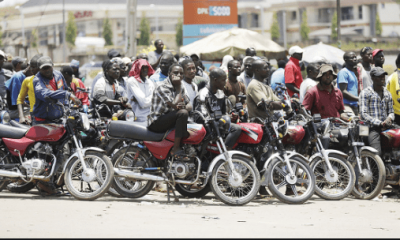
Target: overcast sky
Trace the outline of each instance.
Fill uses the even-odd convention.
[[[28,0],[0,0],[0,8],[5,7],[12,6],[16,4],[21,4],[27,1]]]

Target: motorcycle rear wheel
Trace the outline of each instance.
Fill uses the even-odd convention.
[[[240,176],[241,182],[235,182],[228,173],[229,165],[228,161],[219,161],[213,169],[211,178],[210,183],[211,189],[215,196],[224,203],[228,205],[237,206],[245,205],[251,201],[255,198],[258,192],[260,185],[260,176],[257,168],[254,163],[249,161],[245,158],[240,156],[233,156],[232,159],[233,164],[237,172]],[[233,184],[237,184],[237,186],[231,185]]]
[[[310,165],[316,179],[316,184],[315,193],[320,197],[327,200],[339,200],[344,198],[348,196],[352,191],[354,187],[355,183],[355,173],[353,168],[349,162],[345,158],[335,155],[330,155],[333,157],[329,157],[329,161],[332,167],[335,172],[333,177],[329,175],[329,170],[323,158],[319,157],[312,161]]]
[[[289,171],[287,168],[286,162],[283,162],[279,159],[274,159],[269,165],[267,170],[268,174],[268,188],[274,196],[284,203],[291,204],[301,204],[305,202],[311,198],[315,191],[315,178],[314,174],[311,169],[305,161],[298,157],[295,156],[291,158],[290,157],[289,161],[295,174],[295,183],[293,184],[288,183],[286,179],[288,177]],[[285,185],[286,189],[282,189]],[[289,192],[287,191],[289,188]]]
[[[202,188],[198,188],[200,187],[197,185],[190,185],[180,184],[176,184],[175,186],[175,190],[179,192],[182,196],[190,198],[201,198],[207,195],[211,190],[210,185],[208,184]]]
[[[10,164],[11,162],[11,158],[8,154],[8,157],[4,152],[0,150],[0,164]],[[1,177],[0,178],[0,192],[5,189],[10,182],[7,178]]]
[[[126,177],[114,176],[112,183],[113,188],[120,194],[125,197],[132,198],[139,198],[147,195],[153,188],[156,182],[152,181],[146,181],[124,178]],[[132,146],[122,147],[117,153],[115,153],[112,159],[112,163],[115,168],[124,167],[132,167],[133,158],[140,149],[140,148]],[[150,156],[144,151],[140,151],[138,156],[137,163],[144,165],[146,161]],[[148,160],[145,167],[156,167],[152,160]],[[126,151],[126,155],[122,160],[122,158]],[[128,151],[125,150],[129,147]]]
[[[380,156],[374,153],[368,151],[364,151],[361,153],[362,171],[371,172],[372,176],[372,182],[365,182],[360,176],[359,169],[356,164],[356,160],[353,154],[351,161],[355,171],[356,177],[355,187],[353,189],[352,193],[357,199],[361,199],[368,200],[375,198],[382,190],[384,186],[386,178],[386,172],[384,164]],[[371,169],[369,171],[367,165],[367,161],[369,164]]]

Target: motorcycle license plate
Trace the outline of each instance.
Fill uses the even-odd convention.
[[[359,136],[369,136],[369,127],[364,125],[359,125]]]
[[[353,141],[352,146],[363,146],[366,145],[362,142],[354,142]]]

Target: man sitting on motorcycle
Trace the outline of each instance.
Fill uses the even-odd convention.
[[[203,115],[205,117],[220,110],[223,115],[228,115],[227,102],[228,100],[223,91],[225,86],[227,77],[225,72],[222,69],[218,68],[212,70],[209,75],[210,79],[210,85],[204,88],[199,91],[199,95],[195,99],[194,103],[195,107],[195,110],[200,111]],[[231,123],[229,132],[225,140],[225,144],[228,150],[231,150],[234,145],[239,137],[241,133],[241,127],[233,123]],[[195,116],[195,121],[199,123],[203,123],[202,118]]]
[[[368,141],[370,146],[374,148],[381,154],[381,148],[380,133],[385,129],[391,126],[395,118],[394,114],[393,103],[392,97],[390,93],[385,87],[385,76],[387,73],[380,67],[374,67],[370,73],[373,83],[373,85],[365,89],[360,93],[360,97],[359,102],[361,119],[368,121],[369,123],[373,125],[369,132]]]
[[[64,66],[61,70],[61,72],[63,76],[66,81],[67,85],[70,89],[69,90],[75,94],[75,96],[79,98],[83,105],[85,112],[87,112],[87,110],[90,105],[90,103],[88,97],[88,93],[84,92],[86,89],[85,85],[83,83],[80,79],[74,77],[73,78],[74,74],[72,67],[68,66]]]

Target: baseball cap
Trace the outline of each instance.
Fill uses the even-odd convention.
[[[3,58],[6,58],[6,54],[1,50],[0,51],[0,56],[3,56]]]
[[[371,77],[374,76],[375,76],[378,77],[376,76],[388,75],[388,74],[385,70],[380,67],[375,67],[371,69],[370,73]]]
[[[53,66],[53,63],[51,58],[47,56],[44,56],[38,59],[38,65],[40,69],[41,69],[46,66]]]
[[[332,71],[332,75],[335,76],[336,79],[337,76],[334,70],[333,69],[332,65],[328,64],[322,64],[324,65],[320,65],[322,66],[320,67],[318,76],[316,78],[318,79],[322,77],[324,73],[331,71]]]
[[[121,57],[121,54],[116,50],[115,49],[111,49],[107,54],[107,55],[109,58],[110,59],[116,58],[117,57]]]
[[[26,58],[16,57],[11,61],[11,62],[14,67],[19,63],[23,63],[27,60]]]
[[[303,49],[296,45],[297,46],[292,46],[289,50],[289,55],[291,56],[296,53],[303,53]]]
[[[79,68],[79,66],[80,62],[78,60],[72,59],[71,63],[70,64],[71,67]]]
[[[376,54],[382,51],[383,53],[383,50],[381,49],[376,49],[374,50],[373,50],[372,54],[374,58]]]

